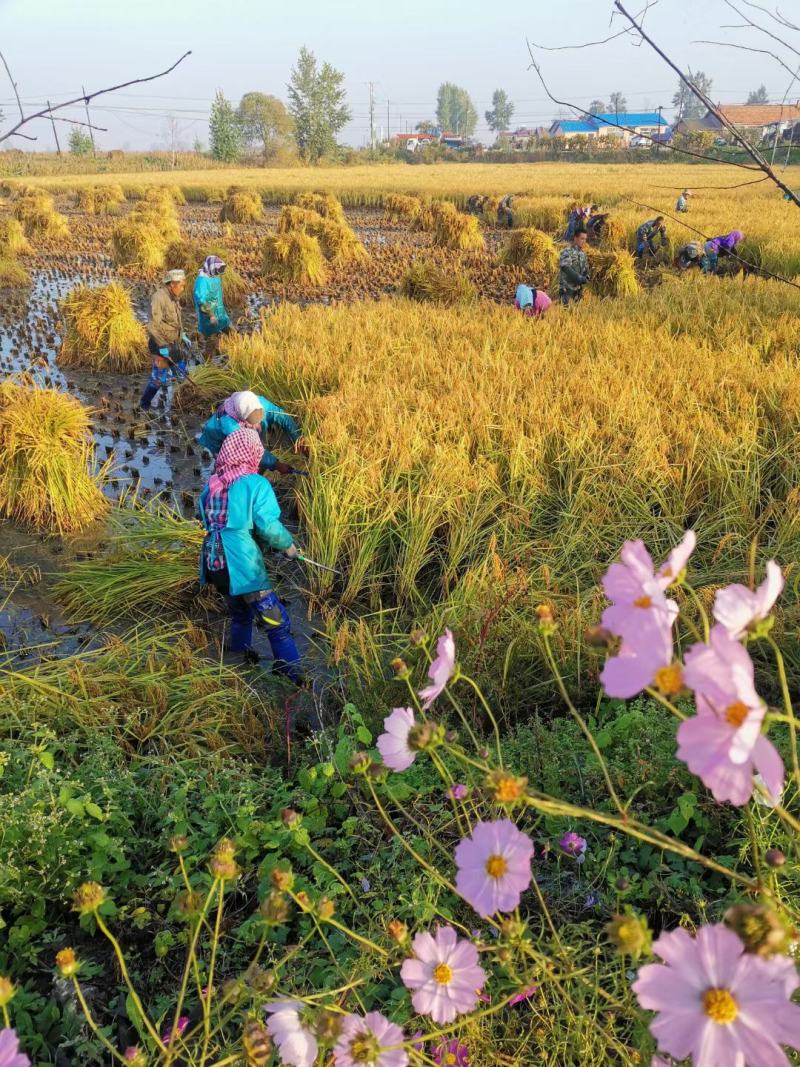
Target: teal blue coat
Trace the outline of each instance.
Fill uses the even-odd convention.
[[[258,399],[265,413],[259,428],[262,443],[266,444],[268,434],[274,425],[283,430],[294,444],[301,436],[300,428],[292,417],[281,408],[259,394]],[[220,415],[215,413],[207,420],[198,439],[200,444],[216,457],[226,437],[240,428],[240,424],[233,418],[224,413]],[[261,464],[264,469],[273,470],[278,461],[272,452],[266,449]]]
[[[230,325],[230,319],[225,308],[223,298],[222,280],[220,276],[214,277],[199,274],[196,279],[194,287],[194,302],[197,318],[199,332],[206,337],[219,333]],[[216,317],[218,321],[216,325],[212,325],[208,314],[201,309],[205,304]]]
[[[271,485],[260,474],[243,475],[232,483],[228,490],[228,510],[227,523],[221,535],[229,577],[231,596],[271,589],[271,583],[264,563],[262,547],[285,551],[293,542],[293,538],[280,521],[280,508]],[[207,485],[201,494],[198,509],[200,519],[208,531],[205,508],[208,491]],[[206,584],[204,557],[206,543],[211,535],[207,533],[200,559],[200,584]]]

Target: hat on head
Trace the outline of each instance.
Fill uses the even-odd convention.
[[[185,280],[186,275],[184,270],[180,269],[172,269],[165,272],[163,280],[165,285],[174,282],[186,281]]]

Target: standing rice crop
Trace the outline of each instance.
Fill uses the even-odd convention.
[[[505,265],[520,267],[532,275],[535,280],[548,281],[552,278],[558,263],[558,249],[552,237],[541,231],[531,228],[512,231],[500,253],[500,262]]]
[[[72,290],[60,303],[65,323],[64,339],[58,357],[59,364],[67,366],[75,365],[124,372],[146,369],[150,361],[147,351],[147,337],[143,325],[136,319],[128,291],[118,283],[100,287],[80,286]]]
[[[22,224],[15,218],[8,217],[0,219],[0,249],[4,258],[8,256],[27,255],[32,252],[32,248],[26,237]]]
[[[0,514],[34,528],[63,534],[87,527],[107,509],[108,504],[100,489],[105,477],[105,470],[96,472],[94,445],[92,440],[88,410],[69,394],[40,388],[31,382],[0,382]]]
[[[219,217],[219,222],[245,223],[262,221],[264,217],[263,203],[258,193],[251,191],[237,191],[229,194],[222,207]]]
[[[427,259],[414,263],[405,273],[400,281],[399,291],[402,295],[414,300],[444,305],[455,305],[464,306],[474,304],[477,300],[477,291],[469,279],[462,273],[456,270],[446,271]]]
[[[267,235],[263,245],[262,272],[268,279],[285,283],[302,283],[312,285],[323,285],[328,275],[327,265],[318,239],[302,231],[295,230],[285,234]]]

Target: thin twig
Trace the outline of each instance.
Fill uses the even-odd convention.
[[[794,77],[794,71],[775,53],[769,50],[730,42],[725,42],[706,40],[698,40],[691,42],[694,44],[705,44],[723,47],[727,47],[756,53],[765,54],[772,57],[777,62]]]
[[[779,37],[767,29],[755,22],[737,8],[732,2],[732,0],[724,0],[727,6],[734,11],[751,27],[761,32],[796,54],[800,57],[800,52],[785,40]]]
[[[614,40],[632,33],[632,28],[628,27],[603,39],[595,41],[591,41],[579,44],[574,44],[558,46],[547,46],[534,43],[534,47],[544,51],[579,50],[605,44]],[[655,6],[658,0],[651,0],[637,16],[637,18],[644,18],[651,7]]]

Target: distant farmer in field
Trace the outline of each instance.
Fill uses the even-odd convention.
[[[205,358],[210,359],[218,349],[220,335],[231,331],[230,319],[224,305],[222,282],[222,276],[226,268],[225,262],[217,255],[208,255],[204,261],[195,282],[193,297],[197,316],[198,330],[205,342]]]
[[[705,273],[717,273],[719,257],[733,254],[739,244],[743,242],[745,235],[741,230],[734,230],[727,234],[718,236],[706,241],[704,248],[705,252],[703,269]]]
[[[511,195],[506,195],[500,202],[497,209],[497,221],[499,225],[509,228],[513,227],[513,215],[512,206],[514,197]]]
[[[660,239],[659,247],[664,248],[667,243],[665,219],[662,215],[647,221],[640,225],[637,232],[636,256],[640,258],[646,254],[655,257],[658,252],[655,245],[656,237]]]
[[[263,547],[281,551],[291,559],[299,555],[291,535],[280,521],[281,512],[271,485],[257,474],[262,455],[261,443],[254,429],[242,428],[227,436],[217,457],[214,470],[200,498],[198,512],[206,532],[201,550],[200,573],[201,584],[213,584],[226,598],[231,618],[230,650],[256,656],[251,647],[253,622],[257,621],[265,628],[273,653],[275,670],[286,675],[299,684],[302,680],[299,653],[291,633],[291,624],[285,608],[273,590],[263,560]]]
[[[702,267],[703,263],[703,245],[698,241],[694,241],[686,244],[679,250],[674,264],[681,270],[686,270],[696,267]]]
[[[586,224],[586,228],[590,244],[598,244],[602,238],[603,231],[606,223],[609,217],[609,213],[599,213],[595,207]]]
[[[479,216],[483,213],[488,196],[484,195],[474,194],[467,199],[467,213]]]
[[[564,237],[565,241],[571,242],[576,231],[580,229],[585,229],[593,209],[589,206],[582,206],[574,203],[569,212],[567,226]]]
[[[571,243],[561,251],[559,259],[559,294],[562,305],[567,305],[581,300],[584,286],[590,281],[590,269],[586,252],[587,234],[582,228],[574,233]]]
[[[219,453],[225,438],[240,429],[249,428],[257,433],[264,449],[260,465],[262,470],[274,470],[283,475],[289,474],[292,469],[289,465],[280,461],[267,447],[271,430],[275,427],[283,431],[292,442],[296,452],[307,453],[307,447],[302,438],[301,431],[294,419],[281,408],[264,397],[249,391],[238,391],[229,396],[206,422],[198,439],[200,444],[215,456]]]
[[[545,291],[528,286],[524,284],[517,285],[515,297],[515,307],[529,317],[542,318],[552,305],[552,300]]]
[[[148,411],[156,394],[175,376],[182,378],[186,376],[186,362],[179,346],[183,345],[188,349],[190,345],[189,337],[183,332],[180,300],[185,288],[185,272],[181,270],[168,270],[164,276],[162,285],[154,293],[151,300],[151,315],[146,327],[148,335],[148,348],[153,357],[153,364],[151,374],[140,401],[140,407]]]
[[[679,196],[676,202],[676,210],[681,213],[687,213],[689,209],[688,199],[693,195],[688,189],[684,189]]]

